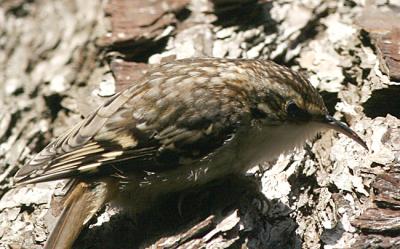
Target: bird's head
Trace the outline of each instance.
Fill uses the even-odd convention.
[[[368,148],[365,142],[352,130],[344,123],[337,120],[330,115],[321,96],[318,92],[304,76],[285,67],[269,62],[265,64],[261,60],[260,72],[255,79],[262,84],[257,84],[258,101],[256,105],[256,112],[262,115],[272,123],[280,124],[307,125],[313,124],[319,131],[327,129],[333,129],[347,136],[359,144],[366,149]]]

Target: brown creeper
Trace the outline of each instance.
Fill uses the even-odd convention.
[[[116,201],[128,203],[136,211],[146,205],[144,200],[151,200],[166,192],[175,191],[205,183],[228,174],[245,172],[251,166],[273,158],[302,144],[306,139],[311,138],[324,129],[332,128],[348,136],[367,149],[366,144],[349,128],[329,115],[320,95],[303,76],[287,68],[265,60],[226,59],[204,58],[200,59],[186,59],[155,66],[129,88],[117,94],[65,134],[54,140],[17,173],[15,177],[17,183],[32,183],[67,178],[75,179],[75,187],[68,195],[60,218],[47,243],[47,248],[69,248],[84,225],[106,202]]]

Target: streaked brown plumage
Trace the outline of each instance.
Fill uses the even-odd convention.
[[[57,227],[49,239],[48,248],[69,248],[83,226],[104,203],[116,200],[124,202],[136,211],[146,205],[144,199],[150,200],[165,192],[183,189],[197,184],[201,184],[225,175],[244,172],[250,167],[263,161],[272,159],[281,153],[300,145],[306,140],[325,128],[333,128],[347,135],[366,147],[360,138],[346,126],[329,116],[320,95],[303,76],[287,68],[266,60],[222,59],[206,58],[202,59],[186,59],[155,66],[138,82],[133,82],[131,87],[116,95],[69,131],[52,142],[17,173],[16,180],[19,184],[39,182],[72,177],[77,182],[69,196]],[[71,220],[67,218],[80,212],[79,219]],[[92,198],[101,192],[101,197]],[[68,238],[60,242],[59,237]]]

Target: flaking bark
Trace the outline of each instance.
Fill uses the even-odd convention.
[[[398,13],[399,3],[364,5],[363,1],[244,1],[168,0],[148,2],[144,1],[19,1],[5,0],[0,6],[0,151],[0,248],[41,248],[54,222],[47,213],[52,193],[54,206],[62,192],[62,181],[12,189],[12,177],[20,166],[46,145],[54,137],[59,135],[114,92],[134,83],[152,63],[195,56],[262,58],[271,59],[303,72],[322,93],[330,112],[350,124],[366,141],[370,149],[369,153],[347,138],[329,131],[293,153],[251,171],[249,179],[229,179],[183,193],[173,193],[142,214],[132,218],[108,206],[81,235],[74,248],[338,248],[397,248],[399,244],[399,192],[400,110],[398,78],[399,59],[387,40],[398,45]],[[374,23],[385,23],[378,27],[390,31],[384,36]]]

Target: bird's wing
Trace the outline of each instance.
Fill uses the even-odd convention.
[[[207,91],[203,91],[204,86],[193,84],[187,84],[188,89],[170,89],[164,86],[163,91],[154,92],[154,88],[148,88],[152,81],[164,76],[156,72],[153,78],[151,72],[147,81],[130,88],[115,96],[66,133],[55,140],[34,157],[31,161],[18,171],[15,177],[17,184],[32,183],[93,174],[101,174],[128,160],[128,166],[124,166],[124,170],[144,170],[155,171],[173,167],[192,162],[214,152],[233,136],[237,127],[241,124],[246,113],[235,89],[225,89],[226,95],[221,94],[221,86],[213,86],[217,89]],[[195,97],[187,96],[188,92],[197,92],[200,96]],[[175,88],[173,84],[169,87]]]
[[[78,174],[79,167],[88,165],[87,161],[91,161],[89,157],[104,154],[105,150],[112,148],[103,148],[99,141],[95,141],[95,136],[104,126],[109,119],[130,97],[120,92],[114,96],[94,112],[61,136],[54,140],[49,144],[29,162],[16,173],[15,177],[16,183],[32,183],[63,178]]]

